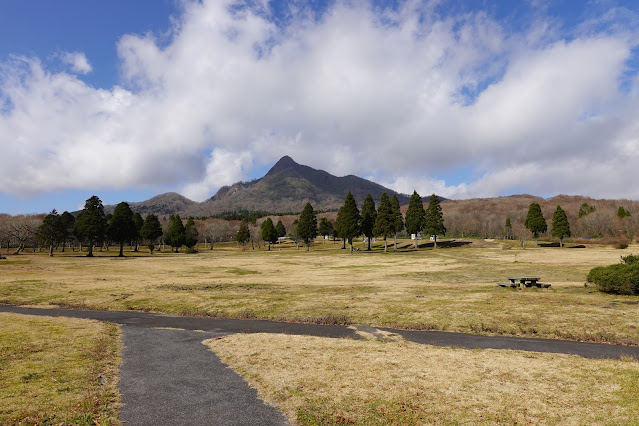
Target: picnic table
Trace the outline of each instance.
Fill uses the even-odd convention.
[[[552,285],[539,282],[540,278],[539,277],[521,276],[516,276],[514,277],[506,277],[511,283],[498,283],[499,286],[504,287],[513,287],[513,288],[521,286],[530,287],[535,286],[539,288],[548,288]]]

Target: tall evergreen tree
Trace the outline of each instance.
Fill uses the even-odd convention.
[[[394,228],[394,220],[395,220],[392,209],[391,203],[386,192],[383,192],[380,198],[380,204],[378,208],[375,223],[373,230],[373,234],[377,236],[383,236],[384,240],[384,252],[387,252],[387,236],[390,235]]]
[[[109,224],[109,237],[115,242],[119,243],[119,257],[123,257],[123,247],[125,242],[130,241],[136,238],[137,234],[136,226],[133,220],[133,213],[128,203],[122,202],[115,206],[115,209]]]
[[[93,196],[86,200],[85,206],[78,216],[76,220],[74,233],[78,239],[87,241],[88,245],[88,252],[87,257],[93,257],[93,247],[96,242],[102,242],[106,235],[107,223],[102,202],[97,196]]]
[[[437,239],[439,235],[445,236],[446,230],[444,223],[443,214],[438,196],[432,194],[429,199],[429,204],[425,215],[424,230],[425,234],[434,236],[434,247],[437,248]]]
[[[372,196],[369,194],[367,194],[362,205],[361,216],[361,232],[367,237],[368,241],[368,245],[367,250],[370,251],[371,249],[371,242],[373,235],[373,229],[375,225],[375,222],[377,215],[375,203]]]
[[[567,216],[564,210],[558,205],[553,215],[552,222],[551,236],[559,238],[560,242],[560,247],[563,247],[563,238],[571,236],[570,228]]]
[[[348,240],[350,244],[350,252],[353,253],[353,239],[362,233],[360,226],[361,220],[360,213],[355,200],[351,192],[349,190],[344,205],[339,209],[337,221],[339,224],[339,232],[344,241]]]
[[[279,238],[287,236],[286,235],[286,230],[281,220],[278,220],[277,224],[275,226],[276,231]]]
[[[42,223],[38,228],[35,236],[37,241],[44,245],[45,244],[49,246],[49,256],[53,256],[53,247],[60,243],[64,244],[66,232],[65,224],[62,218],[55,209],[44,218]]]
[[[409,205],[406,214],[405,222],[406,224],[406,228],[409,234],[415,235],[415,248],[418,248],[418,241],[419,235],[424,229],[426,217],[426,213],[424,209],[422,200],[418,193],[415,190],[409,201]]]
[[[327,237],[331,235],[333,231],[333,225],[326,217],[322,217],[320,221],[318,229],[319,235],[323,236],[323,241]]]
[[[170,224],[168,231],[168,241],[171,246],[175,248],[175,252],[177,253],[182,245],[184,245],[186,237],[186,230],[182,221],[182,220],[178,214],[174,215],[171,215],[169,219]]]
[[[509,217],[507,217],[505,223],[505,229],[504,227],[505,234],[505,238],[507,239],[511,239],[512,237],[512,226],[511,221]]]
[[[405,227],[405,223],[401,211],[399,200],[396,194],[393,194],[391,201],[391,208],[393,213],[392,232],[394,235],[394,248],[397,249],[397,234],[403,231]]]
[[[242,244],[242,249],[244,252],[245,248],[245,244],[250,238],[250,232],[247,220],[243,220],[240,224],[239,230],[238,231],[236,235],[236,241],[241,244]]]
[[[268,252],[271,248],[270,245],[278,241],[278,233],[275,226],[274,226],[271,218],[269,217],[262,223],[261,228],[262,239],[267,242],[268,246]]]
[[[163,235],[162,227],[159,220],[157,216],[153,214],[148,214],[145,219],[143,225],[140,230],[140,234],[143,239],[149,241],[150,247],[154,247],[154,242]],[[153,251],[151,248],[151,253]]]
[[[299,236],[304,242],[306,246],[306,250],[309,251],[310,241],[317,237],[317,220],[316,215],[310,203],[307,203],[304,208],[300,216],[297,228],[297,232]]]
[[[141,237],[142,239],[140,232],[142,227],[144,223],[144,220],[139,212],[134,212],[133,217],[133,221],[135,225],[136,232],[134,240],[135,244],[134,252],[137,252],[139,249],[139,244]]]
[[[197,243],[199,239],[199,233],[196,226],[193,218],[189,217],[185,226],[185,232],[184,245],[190,249],[194,247]]]
[[[62,253],[65,249],[65,244],[70,241],[73,240],[74,236],[73,234],[76,220],[75,216],[68,212],[69,211],[64,211],[61,215],[61,220],[63,224],[65,231],[65,235],[62,244]]]
[[[547,223],[543,216],[540,205],[537,203],[531,203],[524,224],[527,229],[532,233],[535,240],[536,245],[538,245],[538,240],[539,234],[547,231]]]

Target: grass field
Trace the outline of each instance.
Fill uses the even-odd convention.
[[[310,252],[288,245],[282,248],[240,251],[235,245],[216,245],[215,251],[202,250],[197,254],[170,253],[128,253],[124,259],[115,257],[118,252],[96,252],[97,258],[90,259],[68,251],[50,258],[44,253],[24,254],[0,261],[0,303],[51,305],[113,310],[139,310],[180,314],[333,323],[359,323],[379,326],[458,331],[478,333],[533,336],[628,344],[639,344],[639,297],[607,295],[584,285],[588,271],[595,266],[619,262],[620,254],[632,253],[636,246],[624,251],[608,247],[503,249],[501,243],[476,242],[453,248],[402,250],[381,253],[379,244],[371,254],[363,251],[352,254],[329,242],[316,244]],[[553,286],[549,289],[529,288],[514,290],[497,287],[508,275],[537,275]],[[411,242],[403,241],[400,246],[408,246]]]
[[[117,384],[120,356],[119,330],[115,325],[86,320],[62,318],[37,317],[0,313],[0,424],[49,424],[53,425],[70,424],[87,425],[98,424],[103,425],[118,424],[119,394]]]
[[[595,360],[566,355],[529,353],[514,351],[453,349],[421,345],[402,341],[383,342],[265,334],[236,334],[204,342],[254,387],[262,398],[284,412],[292,424],[311,425],[333,424],[396,425],[439,424],[522,424],[601,425],[636,424],[639,417],[639,363],[635,360]]]

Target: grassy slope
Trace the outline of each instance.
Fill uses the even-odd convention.
[[[119,329],[114,325],[87,320],[28,316],[0,313],[0,407],[0,424],[119,424],[117,419],[119,400],[119,393],[117,389],[117,375],[120,359]]]
[[[258,390],[261,397],[284,412],[294,424],[403,424],[540,424],[635,424],[639,414],[639,362],[632,360],[594,360],[565,355],[528,353],[513,351],[453,349],[419,345],[407,342],[360,341],[299,336],[252,334],[240,334],[210,340],[205,343]]]
[[[620,252],[611,248],[596,246],[580,249],[536,248],[503,250],[499,244],[476,243],[460,248],[408,250],[382,254],[379,242],[374,253],[360,252],[350,255],[332,243],[316,244],[311,252],[276,246],[273,251],[256,250],[240,251],[233,245],[217,245],[214,251],[204,250],[196,255],[165,253],[116,259],[113,251],[94,259],[73,256],[21,255],[0,263],[0,303],[49,304],[117,310],[131,309],[228,317],[252,317],[317,322],[334,320],[385,326],[548,337],[635,344],[639,343],[637,297],[606,295],[583,285],[590,267],[618,262]],[[537,275],[553,286],[547,290],[530,289],[516,290],[496,287],[507,275]]]

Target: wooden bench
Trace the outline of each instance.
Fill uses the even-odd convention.
[[[499,283],[497,284],[501,287],[508,287],[515,288],[519,286],[519,284],[518,283],[514,283],[508,282],[510,283]]]

